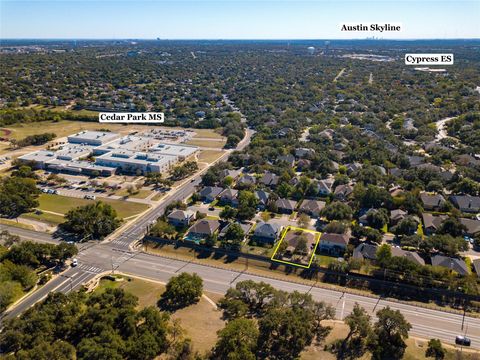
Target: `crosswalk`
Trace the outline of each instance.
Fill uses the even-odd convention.
[[[119,245],[123,247],[129,247],[129,246],[132,241],[128,239],[122,237],[117,239],[116,239],[111,243],[114,244]]]
[[[92,274],[98,274],[105,271],[106,270],[98,267],[92,266],[85,264],[80,264],[79,266],[78,264],[78,269],[83,270],[81,271],[86,272]]]
[[[128,251],[126,252],[125,252],[119,257],[113,260],[112,261],[112,267],[113,269],[117,269],[121,264],[129,260],[138,254],[135,252]]]

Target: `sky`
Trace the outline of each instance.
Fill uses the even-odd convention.
[[[480,38],[480,0],[469,1],[401,0],[366,1],[362,0],[338,1],[313,0],[307,1],[283,0],[279,1],[257,0],[190,1],[178,0],[174,1],[154,0],[147,1],[123,0],[85,0],[81,1],[69,0],[43,1],[0,0],[0,38],[67,39],[177,39],[354,39],[374,36],[387,39],[456,38]],[[401,23],[403,31],[399,33],[346,33],[340,31],[341,23]]]

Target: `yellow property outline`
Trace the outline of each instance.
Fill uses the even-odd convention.
[[[283,232],[283,234],[275,249],[275,250],[272,256],[271,255],[271,260],[277,262],[295,266],[308,269],[311,265],[316,252],[316,249],[320,240],[321,234],[321,232],[319,232],[312,230],[291,226],[289,224]],[[308,266],[282,260],[279,260],[274,258],[280,245],[283,241],[286,235],[290,230],[300,230],[304,232],[307,232],[319,235],[314,247]]]

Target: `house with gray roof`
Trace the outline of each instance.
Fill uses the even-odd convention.
[[[238,190],[234,189],[227,188],[220,193],[218,197],[219,201],[222,205],[230,205],[234,207],[238,206]]]
[[[423,259],[417,252],[404,250],[398,247],[391,247],[391,252],[392,256],[399,257],[404,257],[417,264],[418,265],[425,265],[425,261]]]
[[[467,266],[464,260],[456,258],[444,256],[442,255],[436,255],[431,258],[432,266],[438,266],[448,268],[451,270],[456,272],[461,275],[468,275],[469,273]]]
[[[376,254],[378,246],[376,245],[371,244],[367,243],[360,243],[354,250],[353,254],[353,258],[363,260],[376,260]]]
[[[187,240],[194,239],[196,240],[201,239],[205,239],[211,236],[218,230],[220,226],[220,222],[217,220],[201,219],[194,224],[189,230],[186,238]]]
[[[270,193],[263,190],[258,190],[254,192],[254,194],[258,201],[258,208],[261,209],[265,209],[265,208],[267,205],[270,195]]]
[[[403,209],[394,209],[396,210],[392,210],[390,214],[390,221],[392,225],[395,225],[406,217],[408,213],[407,212],[402,210]]]
[[[433,234],[437,232],[441,225],[448,217],[447,215],[440,215],[436,216],[429,213],[422,213],[422,215],[424,230],[425,234],[429,235]]]
[[[188,226],[194,219],[195,221],[195,212],[187,210],[173,210],[167,217],[167,221],[172,225],[176,227],[183,227]]]
[[[353,193],[353,186],[348,184],[341,184],[343,185],[338,185],[335,189],[334,194],[335,198],[339,200],[344,201]]]
[[[278,157],[278,162],[284,162],[291,167],[293,167],[295,163],[295,158],[293,155],[289,154],[286,155]]]
[[[440,194],[430,194],[425,192],[421,192],[423,193],[420,193],[420,199],[425,210],[439,210],[445,202],[445,198]]]
[[[476,213],[480,212],[480,197],[478,196],[464,195],[454,195],[450,197],[451,202],[460,210],[460,211],[468,213]]]
[[[329,255],[339,256],[343,255],[347,248],[349,241],[349,236],[345,234],[322,233],[319,244],[319,250],[326,253],[331,254]]]
[[[465,234],[472,237],[479,233],[480,233],[480,220],[464,218],[460,218],[459,220],[467,229],[465,232]]]
[[[293,213],[297,205],[297,202],[292,200],[281,198],[277,200],[275,204],[276,204],[279,213],[289,214]]]
[[[255,241],[259,242],[272,244],[275,243],[281,231],[281,227],[277,223],[265,222],[259,222],[256,227],[254,233],[252,237]]]
[[[323,201],[308,199],[304,199],[306,200],[303,200],[299,208],[299,212],[302,212],[307,214],[311,216],[312,217],[319,217],[321,210],[325,207],[326,203]]]
[[[260,183],[270,187],[273,187],[277,185],[279,180],[279,176],[271,172],[268,171],[264,173],[264,174],[260,180]]]
[[[198,192],[202,201],[207,202],[211,202],[215,200],[220,194],[224,189],[220,187],[212,186],[207,186],[203,188]]]

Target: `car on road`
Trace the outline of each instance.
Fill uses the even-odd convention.
[[[216,209],[214,208],[216,207],[212,206],[208,208],[209,211],[213,211]]]
[[[75,257],[72,261],[71,265],[72,267],[76,267],[78,265],[78,261]]]
[[[471,341],[468,337],[460,335],[458,336],[456,336],[455,343],[458,345],[466,346],[470,346],[471,345]]]
[[[91,194],[88,194],[84,196],[84,199],[92,200],[96,200],[96,196]]]

